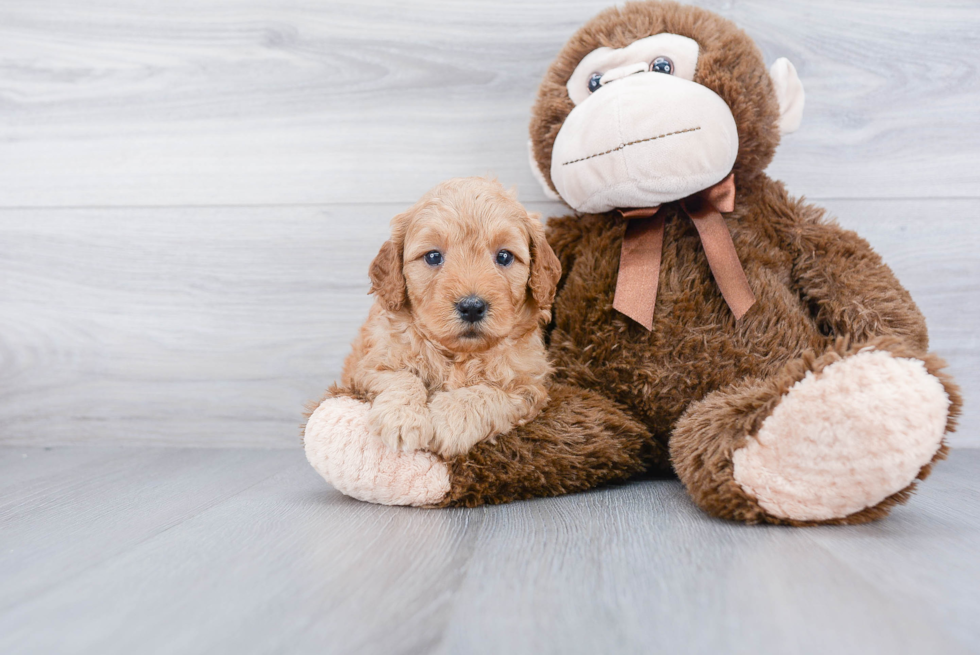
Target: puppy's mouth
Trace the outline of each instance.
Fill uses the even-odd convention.
[[[456,348],[462,351],[471,352],[482,350],[497,340],[494,333],[481,323],[462,326],[455,333],[453,339]]]

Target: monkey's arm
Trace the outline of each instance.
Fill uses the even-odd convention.
[[[449,489],[445,496],[430,504],[441,505],[472,506],[503,503],[541,496],[553,496],[587,490],[611,482],[621,481],[651,468],[670,470],[666,452],[651,437],[647,428],[635,419],[621,406],[595,392],[554,382],[549,388],[550,400],[536,418],[495,438],[478,443],[465,454],[447,460]]]
[[[793,257],[792,280],[804,301],[808,303],[819,325],[833,335],[850,336],[855,344],[881,336],[899,336],[911,346],[925,352],[928,347],[928,337],[924,318],[908,292],[900,283],[891,270],[865,240],[854,233],[824,219],[822,209],[796,202],[794,209],[798,216],[783,231],[783,237]]]
[[[427,451],[397,452],[370,438],[367,420],[370,407],[350,397],[329,397],[312,412],[304,431],[304,445],[311,464],[342,493],[367,501],[393,505],[468,506],[571,493],[622,480],[649,469],[670,470],[666,450],[651,438],[649,431],[620,405],[592,391],[554,383],[549,387],[550,399],[536,418],[493,439],[480,442],[464,454],[445,460]]]

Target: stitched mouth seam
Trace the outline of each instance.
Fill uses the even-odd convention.
[[[660,139],[671,136],[700,130],[702,128],[698,127],[689,128],[642,139],[624,143],[612,149],[585,157],[565,162],[561,165],[563,166],[579,162],[609,154],[619,151],[633,145]]]

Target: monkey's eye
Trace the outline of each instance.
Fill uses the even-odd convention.
[[[514,255],[510,251],[506,250],[500,250],[496,256],[496,263],[500,265],[505,267],[510,265],[514,259]]]
[[[661,56],[654,59],[650,65],[650,71],[659,73],[672,74],[674,69],[674,65],[670,58]]]
[[[602,73],[594,73],[590,78],[588,84],[589,93],[593,93],[601,87],[601,81]]]
[[[444,262],[444,258],[441,252],[434,250],[428,252],[424,254],[423,258],[425,262],[429,265],[434,267],[440,265]]]

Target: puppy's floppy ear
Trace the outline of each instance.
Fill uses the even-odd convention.
[[[394,237],[384,243],[379,252],[370,265],[369,274],[372,285],[369,293],[374,293],[388,311],[396,311],[404,305],[407,299],[407,290],[403,270],[403,258],[401,240]]]
[[[561,275],[561,265],[559,260],[546,239],[544,228],[540,220],[540,214],[534,213],[528,213],[528,221],[530,236],[530,245],[531,259],[529,280],[528,285],[533,298],[542,309],[550,309],[554,299],[558,282]]]

